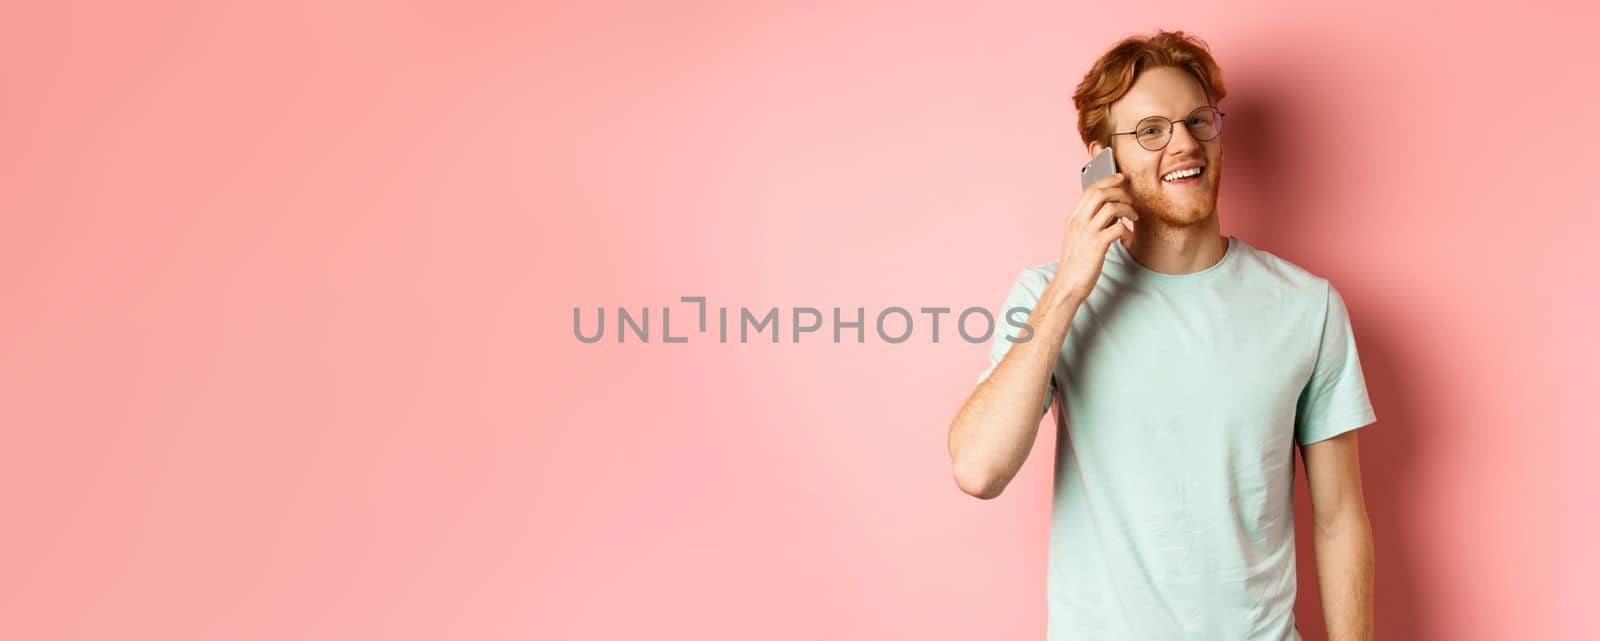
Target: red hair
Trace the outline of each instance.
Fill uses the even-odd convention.
[[[1078,130],[1086,147],[1096,141],[1109,146],[1111,133],[1110,106],[1128,92],[1142,72],[1153,68],[1170,67],[1185,71],[1197,79],[1211,104],[1216,105],[1226,94],[1220,70],[1203,40],[1182,31],[1158,31],[1151,36],[1131,36],[1117,43],[1097,60],[1074,91],[1073,101],[1078,113]]]

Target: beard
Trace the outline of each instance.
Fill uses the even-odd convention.
[[[1165,188],[1159,177],[1139,179],[1131,182],[1135,209],[1139,214],[1141,222],[1148,220],[1168,228],[1184,228],[1199,225],[1214,215],[1221,178],[1220,162],[1207,166],[1201,177],[1203,184],[1196,187],[1185,188],[1189,193],[1182,199],[1172,198],[1174,190]]]

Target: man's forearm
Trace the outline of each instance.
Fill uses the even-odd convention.
[[[950,428],[949,447],[957,483],[966,493],[985,499],[996,497],[1017,473],[1032,447],[1037,434],[1048,381],[1081,298],[1048,285],[1028,318],[1033,333],[1029,340],[1012,345],[990,376],[974,390],[957,414]]]
[[[1374,554],[1370,525],[1363,510],[1327,527],[1318,527],[1314,542],[1319,586],[1329,641],[1372,641],[1373,630]]]

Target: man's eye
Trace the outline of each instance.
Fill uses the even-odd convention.
[[[1148,126],[1141,130],[1140,133],[1142,135],[1149,135],[1153,134],[1157,132],[1158,128],[1153,126]]]

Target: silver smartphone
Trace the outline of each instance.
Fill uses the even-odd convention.
[[[1111,147],[1105,147],[1081,169],[1081,185],[1084,190],[1100,179],[1118,172],[1113,153]],[[1115,216],[1110,224],[1120,224],[1124,218],[1120,216]]]
[[[1118,171],[1111,147],[1105,147],[1081,169],[1081,187],[1086,190],[1093,183],[1107,176],[1114,174]]]

